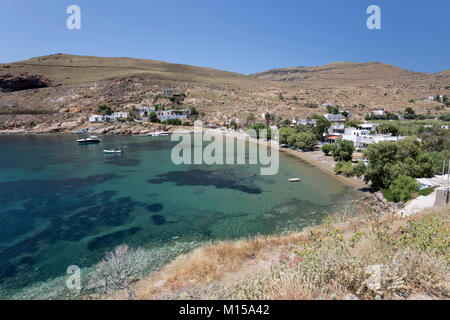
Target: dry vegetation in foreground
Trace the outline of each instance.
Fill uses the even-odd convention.
[[[177,258],[158,272],[134,285],[133,296],[139,299],[449,299],[450,274],[449,270],[450,256],[449,246],[450,236],[449,222],[450,206],[442,209],[424,212],[408,219],[403,219],[395,215],[379,217],[374,213],[351,216],[330,216],[323,225],[287,235],[258,237],[234,242],[222,242],[207,245]],[[120,292],[114,298],[123,299],[128,297],[125,292]]]

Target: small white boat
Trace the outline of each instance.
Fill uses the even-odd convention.
[[[88,144],[99,143],[103,140],[100,139],[96,136],[90,136],[90,137],[82,139],[78,139],[77,142],[80,144]]]
[[[154,133],[150,133],[147,135],[154,137],[170,136],[169,135],[171,134],[168,132],[152,132]]]
[[[300,182],[300,178],[289,178],[288,181],[291,182]]]
[[[109,154],[118,154],[123,153],[123,151],[118,149],[115,149],[111,150],[103,150],[104,153]]]

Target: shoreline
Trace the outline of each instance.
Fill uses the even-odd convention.
[[[277,142],[272,140],[270,141],[263,141],[249,136],[244,133],[227,131],[218,129],[207,129],[221,133],[228,137],[234,137],[238,139],[242,139],[259,144],[260,145],[268,146],[289,155],[297,158],[316,168],[344,184],[359,191],[364,188],[369,188],[369,186],[362,180],[355,177],[348,177],[335,174],[334,169],[328,164],[323,162],[318,159],[319,155],[314,154],[314,152],[301,152],[286,148],[280,148]],[[11,135],[76,135],[81,133],[69,132],[45,132],[41,133],[25,131],[26,132],[8,132],[8,130],[0,130],[0,135],[4,136]],[[137,133],[107,133],[103,135],[116,135],[139,136]],[[192,127],[173,127],[169,129],[183,129],[190,133],[194,131]]]
[[[280,148],[277,142],[272,140],[270,141],[264,141],[253,138],[241,133],[224,131],[218,131],[223,133],[224,132],[226,136],[235,137],[238,139],[248,139],[249,142],[253,142],[261,145],[268,146],[281,152],[283,152],[289,155],[297,158],[318,169],[324,173],[332,177],[342,183],[359,191],[364,192],[360,189],[367,188],[371,187],[362,180],[355,177],[348,177],[341,175],[337,175],[332,167],[325,163],[320,161],[315,153],[316,152],[301,152],[297,151],[287,148]],[[320,151],[320,155],[322,155],[322,151]]]
[[[357,189],[358,191],[362,191],[361,189],[370,187],[364,181],[359,179],[355,177],[348,177],[341,175],[337,175],[334,171],[333,167],[331,167],[324,163],[319,161],[318,160],[313,153],[303,152],[299,152],[294,150],[281,148],[280,151],[284,152],[290,155],[298,158],[311,165],[339,181],[344,184],[350,187]]]

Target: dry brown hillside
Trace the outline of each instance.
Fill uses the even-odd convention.
[[[378,62],[364,63],[358,63],[336,62],[324,66],[302,67],[298,67],[270,70],[252,75],[253,77],[261,79],[301,83],[308,86],[314,87],[318,85],[323,85],[339,87],[345,86],[386,85],[414,86],[416,85],[420,86],[425,84],[431,87],[438,87],[450,80],[450,71],[448,70],[436,74],[415,72],[402,69],[398,67]]]
[[[418,112],[435,114],[448,112],[447,109],[436,108],[442,104],[426,100],[427,96],[450,93],[444,88],[450,84],[450,70],[436,74],[427,74],[408,71],[392,66],[379,63],[335,63],[324,66],[271,70],[250,76],[207,68],[168,63],[160,61],[128,58],[105,58],[56,54],[8,64],[0,64],[0,130],[7,132],[69,132],[88,125],[88,117],[100,103],[108,103],[116,110],[128,110],[132,105],[141,104],[152,105],[154,94],[166,88],[172,88],[187,95],[183,106],[194,106],[201,112],[203,121],[222,124],[235,117],[244,122],[251,112],[258,118],[263,112],[270,112],[287,119],[302,118],[315,113],[324,113],[324,109],[320,107],[323,103],[334,103],[353,112],[356,117],[361,117],[367,112],[379,108],[400,112],[407,106],[413,106]],[[409,103],[411,99],[415,100],[413,104]]]

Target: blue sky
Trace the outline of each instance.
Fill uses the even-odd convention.
[[[218,1],[214,0],[185,0],[179,1],[125,0],[2,0],[0,8],[0,62],[6,63],[54,53],[66,53],[97,56],[145,58],[210,67],[247,74],[282,67],[320,65],[337,61],[367,62],[378,61],[396,65],[409,70],[428,72],[437,72],[450,68],[450,25],[448,21],[450,10],[450,1],[446,0],[282,0],[275,1],[265,0]],[[66,25],[66,8],[74,3],[81,8],[82,30],[67,30]],[[380,6],[382,30],[368,30],[366,26],[366,8],[373,4]]]

